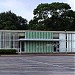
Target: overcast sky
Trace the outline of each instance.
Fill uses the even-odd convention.
[[[37,4],[43,3],[47,3],[58,2],[62,2],[67,3],[71,6],[72,10],[74,10],[75,12],[75,0],[0,0],[0,14],[2,12],[9,11],[10,10],[18,16],[21,16],[29,21],[30,20],[33,18],[33,10],[39,5]]]

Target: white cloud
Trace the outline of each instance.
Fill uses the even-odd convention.
[[[25,0],[1,0],[0,3],[0,11],[2,12],[11,10],[11,11],[19,16],[22,16],[23,18],[30,19],[31,16],[29,14],[32,12],[28,12],[28,10],[25,2],[25,4],[22,2]],[[29,16],[30,16],[30,17],[29,18]]]
[[[10,9],[14,9],[21,8],[22,5],[23,7],[23,2],[20,0],[4,0],[0,2],[0,5],[6,8]]]
[[[67,0],[67,3],[71,6],[72,10],[74,10],[75,12],[75,0]]]

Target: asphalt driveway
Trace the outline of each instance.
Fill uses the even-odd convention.
[[[24,56],[20,57],[16,56],[15,57],[11,56],[5,57],[7,56],[1,56],[0,59],[0,75],[75,75],[75,56]]]

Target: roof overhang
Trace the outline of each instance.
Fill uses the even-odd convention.
[[[20,41],[60,41],[60,39],[17,39]]]

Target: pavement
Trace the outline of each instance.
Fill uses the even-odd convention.
[[[22,56],[24,55],[17,57],[19,56],[0,56],[0,75],[75,75],[75,56]]]

